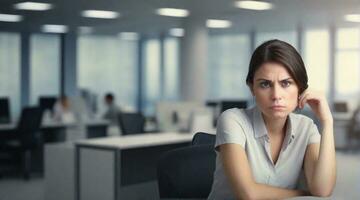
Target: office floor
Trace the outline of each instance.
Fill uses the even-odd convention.
[[[360,151],[353,152],[337,152],[337,161],[338,173],[337,184],[334,192],[331,199],[341,200],[356,199],[360,199],[360,194],[359,190],[360,186]],[[4,178],[0,179],[0,200],[44,200],[44,183],[43,179],[39,177],[35,177],[28,181],[24,181],[20,179],[10,178]]]
[[[30,181],[23,181],[23,180],[19,178],[14,179],[16,178],[9,179],[11,178],[4,178],[0,179],[0,200],[25,200],[23,199],[32,200],[44,200],[44,183],[43,178],[37,177],[32,178]]]

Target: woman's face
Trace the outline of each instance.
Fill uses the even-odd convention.
[[[295,81],[291,76],[283,65],[276,63],[270,62],[268,63],[264,63],[255,73],[252,88],[252,92],[255,97],[258,106],[262,112],[267,118],[278,119],[284,118],[296,108],[298,104],[298,95],[299,89]]]

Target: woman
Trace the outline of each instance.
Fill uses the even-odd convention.
[[[255,50],[252,56],[246,81],[256,102],[256,106],[245,110],[236,108],[225,111],[218,120],[216,142],[215,147],[217,154],[216,167],[212,189],[208,199],[279,199],[310,194],[316,196],[328,196],[332,193],[336,179],[335,152],[333,133],[333,119],[325,96],[321,93],[307,88],[308,79],[305,67],[300,55],[291,45],[279,40],[272,40],[264,43]],[[309,105],[321,123],[322,127],[321,137],[315,124],[309,117],[292,113],[297,108],[304,109],[305,103]],[[308,191],[296,189],[298,179],[302,170],[304,170]]]

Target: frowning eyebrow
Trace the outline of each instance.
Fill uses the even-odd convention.
[[[263,81],[267,81],[272,82],[272,81],[267,79],[261,78],[257,79],[256,78],[256,82]],[[279,81],[281,82],[293,79],[289,77],[290,78],[287,78]]]

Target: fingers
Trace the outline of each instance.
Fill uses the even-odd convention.
[[[304,108],[305,104],[310,100],[315,100],[320,101],[321,99],[321,94],[319,94],[315,91],[309,90],[305,90],[302,95],[299,96],[299,108]]]

